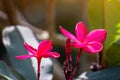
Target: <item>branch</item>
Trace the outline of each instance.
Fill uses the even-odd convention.
[[[16,14],[16,9],[12,0],[2,0],[2,2],[4,10],[8,17],[8,21],[9,20],[11,24],[16,25],[18,24],[17,18],[15,17],[17,17]]]

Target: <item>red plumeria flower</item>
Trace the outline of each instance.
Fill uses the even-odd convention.
[[[78,22],[75,29],[75,33],[76,37],[68,31],[63,28],[60,26],[60,30],[64,35],[72,40],[71,43],[71,45],[77,48],[81,48],[88,52],[93,53],[97,53],[101,51],[103,47],[102,43],[105,41],[107,33],[105,29],[100,29],[92,30],[92,31],[88,33],[88,31],[85,26],[82,22]]]
[[[29,45],[25,42],[24,45],[26,49],[31,53],[19,56],[16,56],[16,58],[20,60],[28,58],[35,57],[39,60],[43,57],[46,58],[50,57],[51,58],[58,58],[60,55],[56,52],[51,52],[52,48],[52,41],[45,40],[41,42],[40,42],[38,46],[38,49],[36,49]]]

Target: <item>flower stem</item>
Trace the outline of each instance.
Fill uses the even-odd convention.
[[[74,76],[78,68],[79,64],[82,51],[82,49],[79,49],[78,56],[77,54],[76,64],[73,71],[71,75]]]
[[[98,56],[97,60],[98,58],[98,68],[100,71],[103,67],[104,69],[104,65],[102,61],[104,60],[102,60],[103,54],[102,50],[101,52],[99,52]]]
[[[70,76],[72,72],[72,67],[73,69],[72,65],[72,61],[71,50],[70,42],[70,38],[69,37],[66,41],[65,49],[66,57],[65,62],[64,60],[63,68],[66,79],[67,80],[73,80],[69,78],[71,77]]]
[[[38,79],[36,80],[40,80],[40,65],[41,59],[38,59],[38,65],[37,76]]]

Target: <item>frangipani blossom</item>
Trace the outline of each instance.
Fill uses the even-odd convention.
[[[75,29],[75,35],[77,36],[75,36],[65,29],[60,26],[60,30],[64,35],[72,40],[71,43],[71,45],[77,48],[81,48],[85,50],[87,52],[93,53],[97,53],[101,51],[103,47],[102,43],[105,41],[107,33],[105,29],[97,29],[93,30],[90,32],[89,33],[85,26],[82,22],[78,22]]]
[[[25,42],[24,45],[26,49],[31,53],[19,56],[16,56],[16,58],[20,60],[29,58],[34,57],[35,57],[40,60],[42,57],[46,58],[50,57],[51,58],[58,58],[60,55],[56,52],[51,52],[52,48],[52,41],[45,40],[41,42],[40,42],[38,46],[38,49],[36,49],[29,45]]]
[[[34,57],[37,59],[38,64],[38,68],[37,73],[38,71],[37,76],[38,76],[38,80],[40,79],[40,64],[41,60],[43,57],[46,58],[50,57],[51,58],[56,58],[61,57],[59,56],[61,55],[56,52],[51,52],[52,48],[52,41],[44,40],[45,41],[41,41],[39,44],[37,49],[36,49],[29,45],[25,42],[24,45],[26,49],[31,53],[19,56],[16,56],[17,59],[21,60],[29,58]]]

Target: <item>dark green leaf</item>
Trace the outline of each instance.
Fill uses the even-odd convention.
[[[3,31],[3,42],[5,46],[10,59],[10,61],[17,72],[21,74],[25,79],[26,80],[36,80],[37,72],[37,62],[35,58],[33,58],[22,60],[17,60],[15,57],[15,56],[27,54],[29,53],[25,50],[24,44],[23,46],[24,41],[31,45],[32,46],[36,48],[37,48],[38,44],[38,42],[35,36],[31,30],[29,28],[22,26],[18,25],[20,26],[12,26],[6,27]],[[41,80],[49,80],[47,79],[51,80],[53,76],[53,60],[49,58],[45,59],[43,58],[41,62],[40,76]]]
[[[116,66],[118,67],[114,67],[106,69],[100,71],[94,72],[90,72],[92,71],[85,72],[79,76],[76,80],[120,80],[120,66]]]
[[[6,63],[0,60],[0,80],[18,80],[14,75],[9,68]]]
[[[109,66],[115,66],[120,64],[120,44],[114,43],[108,48],[108,49],[105,56],[106,62],[108,67]]]
[[[22,54],[28,53],[24,48],[23,44],[24,42],[21,35],[20,34],[17,29],[18,28],[12,27],[8,27],[4,29],[3,34],[3,42],[7,51],[8,55],[10,59],[10,63],[11,62],[13,67],[14,67],[16,71],[22,75],[24,75],[22,76],[26,79],[24,80],[36,80],[36,77],[35,72],[32,66],[32,64],[30,60],[31,59],[22,60],[18,60],[14,57],[18,55],[24,55]]]

